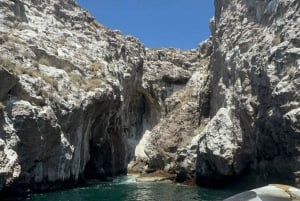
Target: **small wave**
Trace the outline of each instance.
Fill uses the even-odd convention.
[[[118,184],[125,184],[136,183],[136,177],[134,176],[120,176],[122,177],[118,177],[113,180],[113,183]]]

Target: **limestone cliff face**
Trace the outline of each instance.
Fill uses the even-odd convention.
[[[178,181],[195,179],[198,184],[206,186],[221,184],[228,182],[242,175],[252,174],[260,180],[278,182],[286,182],[299,184],[299,141],[300,137],[299,89],[300,57],[299,46],[300,22],[299,1],[289,1],[271,0],[253,1],[241,0],[233,1],[215,0],[215,18],[211,20],[210,25],[212,36],[210,40],[202,44],[198,50],[200,57],[209,61],[208,65],[199,66],[198,70],[203,69],[201,73],[195,73],[185,89],[173,94],[172,109],[146,137],[150,139],[145,146],[145,158],[141,161],[146,161],[147,168],[154,169],[163,169],[177,174]],[[176,98],[187,93],[192,97],[193,92],[188,92],[190,85],[197,95],[196,99],[185,100],[180,104],[176,104]],[[196,80],[196,85],[191,84]]]
[[[130,36],[125,37],[118,31],[112,31],[98,24],[87,12],[83,10],[73,1],[40,1],[32,0],[18,1],[0,0],[0,85],[0,188],[47,189],[55,183],[75,183],[83,179],[103,179],[127,172],[127,165],[134,157],[135,147],[145,132],[152,129],[165,114],[166,106],[164,102],[172,93],[182,88],[190,78],[198,60],[197,51],[184,51],[172,49],[148,50],[136,39]]]
[[[90,15],[78,7],[74,1],[0,1],[1,43],[1,65],[0,78],[5,84],[1,86],[1,113],[0,117],[1,161],[0,181],[2,186],[15,186],[34,184],[38,188],[47,188],[49,183],[56,182],[78,181],[79,178],[102,178],[126,172],[129,148],[126,136],[140,134],[134,133],[134,129],[141,129],[137,119],[142,117],[146,101],[143,94],[137,90],[141,86],[145,49],[137,40],[131,37],[123,37],[119,32],[109,30],[96,23]]]
[[[240,175],[249,170],[254,170],[257,176],[263,179],[284,182],[299,183],[299,148],[300,132],[299,121],[300,59],[299,45],[300,31],[300,1],[265,0],[261,1],[231,1],[215,0],[216,14],[215,19],[211,23],[213,38],[213,52],[209,66],[211,75],[210,82],[210,112],[211,120],[200,136],[197,163],[197,173],[199,182],[205,184],[207,178],[220,179]]]
[[[199,184],[208,185],[227,180],[252,171],[266,180],[274,175],[281,181],[298,182],[299,170],[298,154],[300,135],[300,98],[298,93],[300,85],[299,1],[271,0],[256,1],[238,0],[231,1],[215,0],[216,14],[210,24],[212,36],[195,50],[186,51],[174,49],[147,49],[134,37],[124,36],[118,31],[113,31],[99,24],[73,1],[0,0],[0,185],[0,189],[18,188],[49,189],[53,184],[74,183],[87,179],[104,179],[131,171],[145,172],[163,170],[176,174],[179,181],[196,179]]]

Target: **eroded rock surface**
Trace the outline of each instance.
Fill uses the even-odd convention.
[[[300,35],[299,19],[299,1],[280,1],[275,0],[261,1],[249,1],[243,0],[231,1],[215,0],[215,16],[210,23],[212,35],[211,40],[204,44],[198,49],[199,55],[209,60],[209,64],[204,66],[207,75],[206,82],[192,87],[199,95],[194,107],[189,104],[191,110],[187,112],[190,117],[185,117],[186,112],[173,108],[147,136],[156,136],[148,141],[145,151],[145,166],[148,171],[159,169],[177,173],[179,182],[195,178],[198,184],[206,186],[222,184],[232,181],[242,175],[253,174],[259,180],[279,182],[299,183],[299,95],[299,85],[298,76],[300,68],[298,39]],[[197,80],[206,76],[201,73]],[[190,102],[184,101],[182,106]],[[184,92],[188,91],[188,84]],[[171,97],[177,96],[175,92]],[[182,143],[182,138],[187,143]],[[173,100],[172,105],[177,101]]]
[[[235,136],[230,142],[224,140],[220,141],[224,154],[232,144],[235,150],[232,154],[230,176],[239,175],[249,168],[256,171],[258,177],[277,181],[284,180],[291,183],[298,182],[299,158],[298,148],[300,139],[298,123],[300,119],[292,121],[295,117],[288,118],[289,114],[295,113],[299,107],[299,93],[298,76],[300,68],[298,46],[295,42],[300,35],[300,26],[299,1],[284,1],[270,0],[268,1],[237,1],[216,1],[215,31],[213,35],[214,49],[210,65],[211,73],[211,81],[210,85],[211,93],[210,102],[211,108],[210,117],[217,116],[222,108],[226,108],[231,113],[225,118],[231,118],[226,122],[232,122],[235,128],[232,132],[228,133],[226,137]],[[213,165],[213,172],[198,168],[198,176],[205,177],[211,174],[228,176],[228,172],[224,172],[227,162],[222,166],[217,167],[218,161],[211,157],[205,159],[206,152],[201,151],[203,142],[200,138],[199,143],[199,162]],[[208,136],[213,135],[215,127],[208,130]],[[226,153],[220,160],[227,160]],[[210,153],[213,157],[219,154]]]
[[[83,10],[73,1],[55,1],[47,2],[31,0],[21,1],[0,0],[0,53],[0,85],[0,107],[0,149],[0,189],[15,188],[45,190],[52,188],[54,183],[75,183],[87,179],[100,179],[105,180],[117,175],[126,173],[128,164],[134,157],[135,148],[145,132],[151,130],[166,113],[165,100],[173,93],[184,87],[198,66],[198,50],[188,51],[172,49],[147,49],[134,37],[122,35],[120,31],[113,31],[97,23],[91,15]]]
[[[117,31],[111,31],[95,22],[89,14],[77,6],[74,1],[54,1],[48,2],[26,1],[0,1],[1,17],[1,64],[5,69],[0,71],[7,80],[1,79],[1,96],[3,108],[1,108],[1,127],[0,131],[1,145],[1,186],[22,185],[48,189],[49,183],[70,181],[77,182],[79,178],[99,178],[104,179],[109,176],[126,172],[129,150],[127,138],[140,125],[135,118],[141,118],[146,104],[144,96],[138,89],[142,84],[142,75],[145,52],[144,47],[133,37],[124,37]],[[136,133],[141,134],[141,130]]]
[[[264,0],[260,1],[236,0],[215,0],[215,17],[210,21],[211,37],[194,50],[160,49],[147,49],[133,36],[123,36],[120,31],[109,29],[97,23],[89,13],[79,7],[73,0],[63,1],[48,1],[30,0],[18,1],[0,0],[0,185],[0,189],[27,189],[46,190],[58,183],[76,183],[89,179],[105,180],[128,171],[146,173],[162,170],[172,175],[177,175],[177,182],[190,181],[206,186],[226,182],[245,174],[254,173],[260,179],[282,181],[299,184],[300,84],[300,3],[296,0]]]

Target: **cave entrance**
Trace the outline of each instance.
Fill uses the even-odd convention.
[[[131,171],[136,172],[140,172],[144,165],[143,163],[139,163],[140,155],[145,155],[143,143],[139,143],[146,140],[143,138],[152,130],[155,125],[159,122],[160,116],[160,112],[161,110],[157,101],[153,99],[146,93],[138,93],[129,105],[130,116],[128,124],[129,125],[128,129],[127,140],[128,147],[127,162],[127,168]],[[138,166],[141,165],[141,167]]]
[[[115,115],[108,115],[105,113],[97,118],[96,119],[94,125],[91,130],[92,135],[89,143],[90,151],[90,159],[87,164],[85,170],[85,179],[92,179],[109,180],[113,177],[117,175],[124,174],[127,172],[126,167],[126,142],[123,138],[122,134],[120,131],[121,127],[120,125],[121,119]]]
[[[111,107],[107,107],[95,120],[91,129],[91,137],[89,142],[90,154],[90,159],[86,165],[84,175],[85,179],[93,179],[108,180],[115,176],[127,173],[127,166],[135,157],[135,149],[138,144],[147,130],[152,130],[153,126],[158,122],[160,111],[156,104],[142,93],[135,93],[128,98],[129,100],[121,104],[117,104],[119,109],[117,110]]]

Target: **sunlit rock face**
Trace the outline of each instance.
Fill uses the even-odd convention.
[[[279,1],[215,0],[216,15],[209,24],[213,35],[193,50],[163,49],[147,49],[133,36],[123,36],[119,30],[111,30],[97,23],[89,13],[78,6],[74,1],[0,0],[0,185],[0,189],[12,188],[46,190],[58,184],[73,184],[90,179],[107,180],[114,176],[128,172],[150,172],[161,170],[177,175],[177,182],[190,181],[207,186],[225,182],[253,171],[261,178],[267,180],[271,178],[298,184],[299,168],[298,157],[300,106],[299,88],[300,84],[299,0]]]
[[[210,113],[211,121],[200,135],[197,167],[198,183],[206,185],[205,177],[216,181],[225,178],[249,173],[253,169],[260,179],[298,183],[299,159],[299,152],[298,152],[300,135],[299,118],[299,93],[300,57],[299,50],[300,22],[299,1],[227,1],[215,0],[216,14],[212,23],[213,31],[213,52],[210,62]]]
[[[91,178],[104,178],[126,172],[128,160],[130,155],[127,140],[130,135],[142,135],[143,125],[138,124],[136,118],[140,118],[144,113],[142,107],[148,106],[141,90],[145,53],[145,49],[135,38],[122,36],[120,32],[110,30],[97,23],[87,12],[83,10],[73,1],[4,1],[0,2],[0,11],[1,30],[0,39],[1,50],[0,66],[1,84],[0,97],[1,103],[0,128],[1,150],[0,169],[1,187],[18,186],[25,186],[41,189],[47,189],[52,182],[71,182],[75,183],[80,179]],[[135,133],[134,129],[140,130]]]
[[[299,89],[300,61],[299,47],[300,22],[299,1],[289,1],[271,0],[255,1],[239,0],[233,1],[215,0],[215,16],[210,22],[212,37],[198,48],[199,58],[207,59],[208,63],[199,66],[198,70],[205,69],[199,74],[195,73],[193,77],[199,83],[191,87],[198,96],[195,101],[191,98],[182,102],[178,101],[179,93],[183,94],[189,91],[190,84],[186,85],[184,92],[179,91],[170,97],[172,110],[157,124],[148,136],[156,136],[145,145],[146,161],[148,169],[162,169],[178,174],[178,181],[193,179],[200,185],[207,186],[214,186],[231,182],[243,175],[254,175],[254,180],[294,183],[299,183],[299,142],[300,138],[299,115]]]
[[[54,184],[73,184],[88,179],[100,179],[105,180],[117,175],[126,173],[128,164],[135,159],[135,149],[144,134],[152,129],[166,113],[167,107],[165,100],[175,92],[183,88],[198,67],[198,52],[172,49],[147,49],[134,37],[122,35],[120,31],[109,29],[97,23],[89,13],[81,8],[73,1],[40,1],[32,0],[18,1],[0,0],[0,7],[0,113],[0,189],[14,188],[46,190]]]

